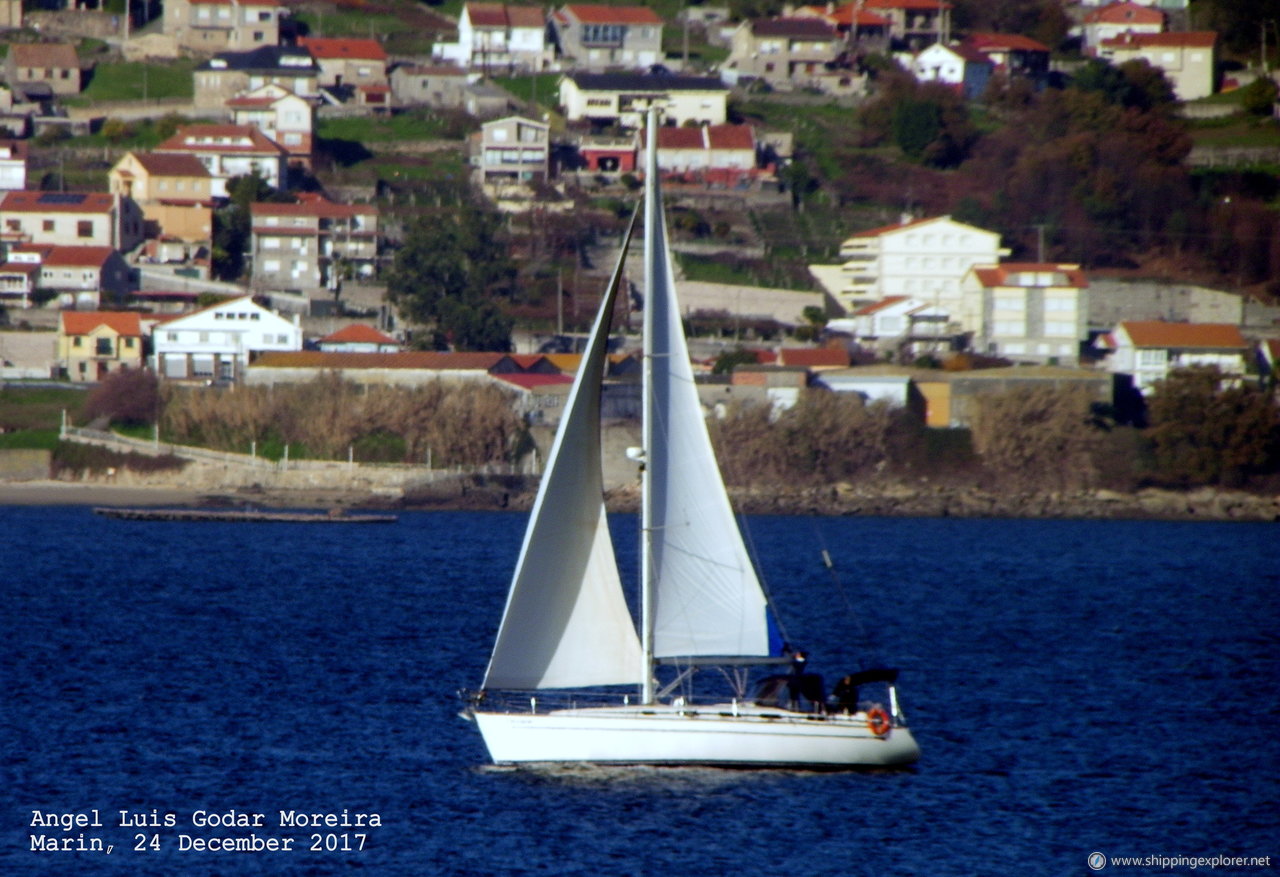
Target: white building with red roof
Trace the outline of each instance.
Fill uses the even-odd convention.
[[[1237,325],[1220,323],[1175,323],[1159,321],[1123,321],[1110,333],[1114,350],[1106,365],[1111,372],[1130,375],[1139,390],[1148,391],[1173,370],[1196,366],[1215,366],[1227,377],[1241,377],[1245,372],[1250,348]]]
[[[348,86],[356,88],[373,85],[388,86],[387,71],[388,56],[381,43],[375,39],[308,37],[299,37],[298,46],[308,51],[320,67],[319,85],[323,87]]]
[[[128,369],[141,369],[145,363],[143,328],[139,314],[135,312],[90,311],[86,312],[63,311],[59,316],[56,363],[61,374],[73,382],[94,382],[102,380],[112,373]]]
[[[937,42],[913,55],[905,55],[902,60],[917,81],[938,83],[952,87],[968,100],[978,99],[983,93],[994,69],[994,63],[988,56],[965,44],[946,45]]]
[[[369,205],[341,204],[313,194],[303,196],[298,203],[256,203],[251,206],[251,235],[252,283],[258,288],[314,293],[323,290],[336,291],[345,277],[370,276],[374,273],[379,247],[379,208]]]
[[[1011,251],[1001,247],[999,234],[955,221],[948,216],[913,219],[856,233],[843,242],[840,250],[841,266],[810,265],[810,271],[846,309],[851,311],[892,296],[905,296],[935,305],[964,323],[965,331],[976,330],[978,313],[964,314],[962,283],[971,268],[977,265],[994,265]]]
[[[352,324],[320,339],[318,343],[320,351],[328,353],[395,353],[401,350],[401,344],[395,339],[366,324]]]
[[[552,14],[550,24],[558,56],[570,62],[576,70],[599,71],[616,68],[645,69],[661,63],[665,57],[662,48],[663,20],[652,10],[645,6],[611,6],[595,4],[567,4]]]
[[[1075,30],[1082,38],[1086,51],[1093,51],[1105,41],[1116,38],[1125,33],[1144,33],[1151,34],[1164,32],[1166,24],[1165,14],[1157,8],[1133,2],[1115,2],[1086,11],[1079,26]]]
[[[285,150],[289,164],[305,168],[311,168],[315,107],[314,103],[295,94],[280,84],[265,84],[235,96],[225,103],[233,124],[254,127]]]
[[[1213,93],[1215,80],[1217,34],[1211,31],[1144,33],[1127,32],[1113,38],[1104,40],[1097,46],[1097,56],[1117,66],[1132,60],[1141,60],[1160,70],[1171,85],[1178,100],[1187,101],[1209,96]]]
[[[458,22],[458,42],[436,43],[431,51],[435,59],[469,68],[479,68],[486,71],[541,71],[550,69],[554,60],[554,49],[547,39],[547,20],[540,6],[520,6],[496,2],[466,2]]]
[[[73,246],[108,246],[126,253],[143,240],[143,217],[138,205],[129,197],[103,192],[48,192],[23,190],[0,194],[0,241],[7,243],[42,243]]]
[[[692,181],[709,182],[731,186],[755,175],[757,168],[757,145],[753,128],[747,124],[731,124],[705,125],[674,127],[664,126],[657,129],[657,164],[663,175],[680,176]],[[639,150],[639,166],[645,166],[646,148],[642,145]],[[641,144],[648,143],[642,132],[639,140]]]
[[[1073,365],[1077,363],[1081,344],[1088,337],[1088,283],[1078,264],[1038,263],[1005,263],[973,267],[964,280],[965,308],[961,315],[964,330],[972,334],[972,349],[984,354],[1006,358],[1016,362],[1055,365]]]
[[[97,309],[105,299],[114,302],[123,301],[130,290],[130,270],[120,253],[111,247],[99,246],[56,246],[51,248],[41,261],[38,284],[41,289],[56,292],[58,307],[65,309]]]
[[[297,320],[291,321],[255,303],[250,295],[224,301],[210,307],[158,324],[153,331],[153,365],[157,375],[165,380],[212,382],[240,382],[251,360],[261,354],[272,351],[301,351],[303,334]]]
[[[206,167],[212,179],[210,191],[213,197],[227,198],[226,182],[235,177],[256,174],[274,188],[282,188],[286,182],[287,151],[252,125],[203,124],[181,127],[173,136],[156,146],[152,152],[194,156]]]
[[[833,330],[848,331],[860,348],[879,352],[890,351],[896,354],[905,353],[913,356],[944,352],[950,348],[950,314],[934,305],[909,296],[890,296],[856,310],[846,318],[834,321],[827,327]]]

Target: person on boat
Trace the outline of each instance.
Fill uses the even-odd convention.
[[[832,691],[832,698],[837,709],[850,716],[857,711],[859,692],[859,686],[854,680],[852,675],[847,674],[837,682]]]
[[[810,709],[821,713],[825,711],[825,701],[822,678],[819,674],[807,672],[808,657],[802,650],[796,650],[792,653],[791,666],[791,673],[788,679],[789,708],[794,711],[799,711],[801,698],[810,702]]]

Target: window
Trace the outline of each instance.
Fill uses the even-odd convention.
[[[73,339],[72,344],[73,347],[82,347],[82,343],[83,339],[79,336],[75,336]]]
[[[92,220],[81,220],[77,222],[77,237],[82,238],[92,238],[94,234],[94,224]]]
[[[21,232],[21,224],[19,220],[13,219],[8,219],[5,223],[6,230],[12,232]]]
[[[95,354],[101,356],[107,356],[111,355],[113,351],[112,346],[111,339],[106,337],[96,339],[96,347]]]
[[[54,221],[50,219],[46,219],[42,221],[42,230],[45,232],[54,232]]]
[[[1138,351],[1138,363],[1142,366],[1165,366],[1167,359],[1167,351],[1162,349],[1142,349]]]
[[[135,339],[131,337],[128,337],[124,339],[125,348],[129,349],[133,349],[135,346]]]
[[[172,343],[176,343],[178,340],[178,333],[171,331],[165,333],[166,336],[165,341]]]
[[[198,337],[198,342],[204,344],[209,342],[209,332],[199,332]]]

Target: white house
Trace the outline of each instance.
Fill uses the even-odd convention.
[[[999,265],[974,267],[965,278],[964,289],[967,299],[981,301],[982,318],[973,338],[974,348],[982,353],[1004,357],[1018,362],[1057,365],[1075,364],[1081,344],[1088,336],[1088,283],[1078,264],[1034,263],[1007,263]]]
[[[205,166],[212,178],[211,193],[214,197],[227,197],[226,182],[235,177],[256,174],[274,188],[282,188],[286,181],[286,151],[252,125],[199,125],[184,126],[152,151],[159,153],[193,155]]]
[[[848,331],[859,346],[876,351],[906,351],[917,355],[929,352],[942,352],[950,348],[951,317],[946,311],[924,301],[906,296],[890,296],[880,301],[857,309],[848,318],[830,321],[827,328],[834,331]]]
[[[547,21],[542,9],[536,6],[518,6],[495,2],[467,2],[458,21],[458,41],[454,43],[436,43],[431,50],[435,59],[467,67],[479,67],[485,70],[515,70],[538,71],[550,69],[554,58],[554,46],[547,40]]]
[[[995,264],[1011,251],[1001,247],[999,234],[955,221],[949,215],[902,222],[857,233],[841,243],[840,257],[844,260],[837,273],[831,266],[810,266],[810,270],[828,289],[841,305],[851,311],[893,296],[912,298],[929,304],[949,314],[960,331],[975,332],[981,326],[981,302],[964,297],[962,286],[963,279],[973,266]]]
[[[1165,26],[1165,15],[1159,9],[1133,2],[1116,2],[1084,12],[1081,26],[1075,29],[1083,38],[1084,46],[1089,50],[1093,50],[1107,40],[1114,39],[1127,32],[1152,34],[1164,32]]]
[[[1170,83],[1178,100],[1188,101],[1209,96],[1213,93],[1216,69],[1216,33],[1211,31],[1144,33],[1127,32],[1111,39],[1103,40],[1098,46],[1097,55],[1117,66],[1131,60],[1142,60],[1161,71]]]
[[[975,99],[981,95],[991,76],[993,65],[991,60],[973,47],[962,44],[947,46],[940,43],[934,43],[914,55],[906,54],[903,61],[918,82],[934,82],[950,86],[968,99]]]
[[[719,125],[726,121],[729,89],[714,77],[625,73],[573,73],[560,79],[559,100],[568,121],[589,120],[602,124],[615,123],[625,127],[638,128],[642,126],[648,107],[654,103],[662,109],[662,124],[678,126],[690,123]]]
[[[303,335],[296,317],[293,322],[253,302],[249,295],[226,301],[158,325],[153,329],[154,371],[164,380],[186,380],[240,382],[251,359],[261,353],[271,351],[297,351],[302,349]]]
[[[17,140],[0,140],[0,190],[25,190],[27,183],[27,172],[28,148],[25,141]]]
[[[234,125],[254,127],[285,150],[290,163],[309,168],[312,152],[315,108],[312,102],[297,95],[283,86],[276,84],[265,84],[228,100],[226,105]]]
[[[1110,372],[1131,375],[1135,386],[1142,391],[1149,391],[1156,382],[1164,379],[1175,369],[1197,366],[1216,366],[1225,376],[1240,376],[1244,374],[1250,348],[1237,326],[1230,324],[1171,323],[1160,321],[1123,321],[1112,331],[1111,340],[1114,350],[1107,363]]]

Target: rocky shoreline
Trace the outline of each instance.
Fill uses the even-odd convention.
[[[1038,492],[996,491],[972,486],[888,483],[869,485],[840,484],[823,488],[734,490],[730,494],[736,508],[748,514],[989,518],[1138,519],[1280,522],[1280,496],[1212,488],[1179,491],[1148,488],[1131,493],[1103,490]],[[537,479],[518,476],[466,476],[396,493],[332,484],[304,489],[215,487],[148,478],[146,483],[122,484],[104,479],[0,483],[0,505],[72,504],[201,507],[238,507],[373,510],[529,510],[535,497]],[[630,486],[609,492],[605,500],[610,511],[633,512],[639,507],[638,489]]]

